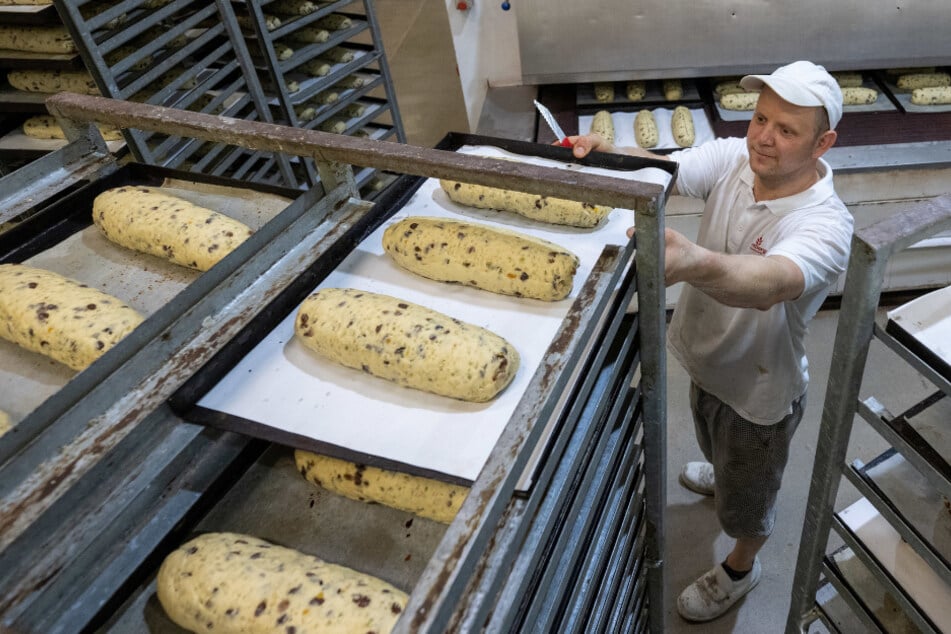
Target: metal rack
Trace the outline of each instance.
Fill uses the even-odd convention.
[[[904,211],[854,234],[821,423],[815,463],[786,628],[787,633],[802,632],[818,618],[833,631],[839,631],[840,615],[861,623],[871,631],[887,631],[880,618],[869,608],[859,588],[869,581],[893,599],[906,619],[923,632],[940,632],[940,627],[917,604],[877,553],[872,541],[862,539],[847,516],[855,507],[835,512],[836,495],[842,476],[848,479],[866,499],[872,514],[878,513],[897,534],[894,540],[907,543],[942,583],[951,585],[947,547],[938,550],[911,518],[915,514],[907,502],[929,496],[934,511],[944,516],[940,496],[951,497],[951,468],[945,456],[916,432],[916,421],[934,419],[946,426],[951,382],[874,321],[890,258],[919,241],[951,227],[951,197],[945,195],[919,202]],[[870,344],[873,338],[887,346],[936,388],[934,393],[896,417],[873,397],[858,400]],[[859,461],[844,465],[855,413],[873,427],[893,447],[867,465]],[[848,573],[842,563],[853,556],[861,563],[863,579]],[[846,546],[824,556],[832,529]],[[901,473],[900,477],[889,476],[888,472]]]
[[[221,0],[211,3],[188,0],[124,0],[99,13],[83,10],[92,3],[78,0],[56,0],[56,7],[79,50],[86,67],[103,96],[216,114],[252,121],[272,121],[266,99],[238,25],[231,3]],[[123,134],[135,159],[140,162],[249,181],[297,187],[289,157],[278,153],[256,153],[220,144],[209,144],[193,138],[128,129]]]
[[[318,6],[310,14],[278,17],[267,12],[272,3],[220,0],[210,3],[187,0],[122,0],[97,13],[92,12],[93,0],[56,0],[55,4],[101,94],[108,97],[310,129],[339,124],[341,134],[406,141],[371,0],[343,0]],[[314,159],[279,152],[260,153],[185,137],[128,129],[124,134],[136,161],[218,176],[296,188],[318,187],[321,183]],[[351,23],[336,30],[324,30],[326,41],[299,46],[289,57],[274,50],[291,51],[279,43],[335,15]],[[354,58],[328,64],[325,76],[311,77],[299,68],[333,50],[345,50]],[[376,170],[362,169],[356,175],[357,184],[368,198],[389,179]],[[328,95],[334,90],[334,102],[309,105],[321,94]]]
[[[275,120],[298,128],[328,130],[336,124],[335,132],[380,140],[406,142],[389,69],[382,47],[382,38],[371,0],[338,0],[330,3],[299,3],[304,6],[297,15],[272,11],[278,3],[236,2],[237,10],[248,13],[244,28],[249,48],[255,51],[256,64],[266,90]],[[302,180],[313,187],[320,183],[313,159],[304,156],[295,163]],[[379,173],[366,167],[355,174],[357,183],[365,195]],[[383,97],[375,96],[382,90]]]
[[[605,248],[454,522],[441,530],[414,519],[429,541],[413,549],[425,563],[389,558],[412,595],[396,631],[530,630],[537,622],[566,631],[664,631],[663,588],[665,360],[661,237],[667,187],[541,167],[254,122],[234,122],[205,114],[63,93],[48,101],[72,140],[67,154],[56,152],[30,165],[3,199],[16,207],[27,207],[37,196],[23,185],[62,161],[93,162],[82,189],[117,171],[87,120],[232,144],[249,150],[319,157],[318,171],[327,194],[308,190],[217,266],[203,274],[117,346],[29,414],[0,443],[0,599],[4,627],[28,631],[141,631],[146,618],[150,632],[174,631],[152,599],[155,567],[190,531],[207,529],[237,499],[251,502],[240,490],[277,470],[272,447],[243,435],[187,423],[170,410],[167,399],[232,340],[241,343],[255,319],[273,319],[273,302],[309,292],[333,264],[398,208],[395,189],[373,206],[357,199],[350,163],[430,178],[448,178],[635,209],[639,244]],[[379,513],[397,521],[398,543],[408,543],[406,518],[388,509],[351,502],[351,524],[374,536]],[[527,497],[512,493],[546,425],[554,430]],[[284,543],[316,533],[305,510],[296,530],[285,515],[276,518]],[[607,154],[599,159],[622,169],[676,166]],[[333,556],[365,557],[375,553],[337,541]],[[522,143],[520,149],[570,158],[566,149]],[[321,499],[335,519],[345,504]],[[626,311],[634,292],[640,306],[635,317]],[[262,512],[243,513],[244,522],[264,521]],[[138,629],[122,617],[137,618]]]

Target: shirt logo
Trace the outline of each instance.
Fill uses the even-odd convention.
[[[760,255],[766,255],[767,251],[763,246],[763,236],[759,236],[750,246],[750,250]]]

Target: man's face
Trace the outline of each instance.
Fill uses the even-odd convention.
[[[828,149],[823,140],[824,135],[818,135],[818,119],[815,108],[797,106],[784,101],[770,89],[764,86],[759,98],[748,129],[747,140],[750,167],[757,177],[773,182],[800,177],[815,170],[815,160]]]

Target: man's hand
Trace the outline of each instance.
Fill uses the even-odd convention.
[[[597,134],[587,134],[567,137],[573,144],[573,153],[576,158],[583,158],[593,151],[628,155],[661,160],[670,160],[668,156],[654,153],[639,147],[618,147],[609,142]]]
[[[568,139],[573,143],[573,153],[576,158],[582,158],[594,151],[598,151],[612,153],[620,153],[616,147],[598,134],[586,134],[588,135],[569,136]]]

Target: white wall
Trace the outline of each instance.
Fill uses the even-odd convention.
[[[517,0],[512,1],[512,7],[508,12],[501,9],[501,0],[469,0],[470,8],[464,11],[457,10],[457,0],[446,0],[457,65],[469,122],[470,131],[476,131],[484,101],[489,86],[508,86],[521,84],[521,69],[516,18]]]

